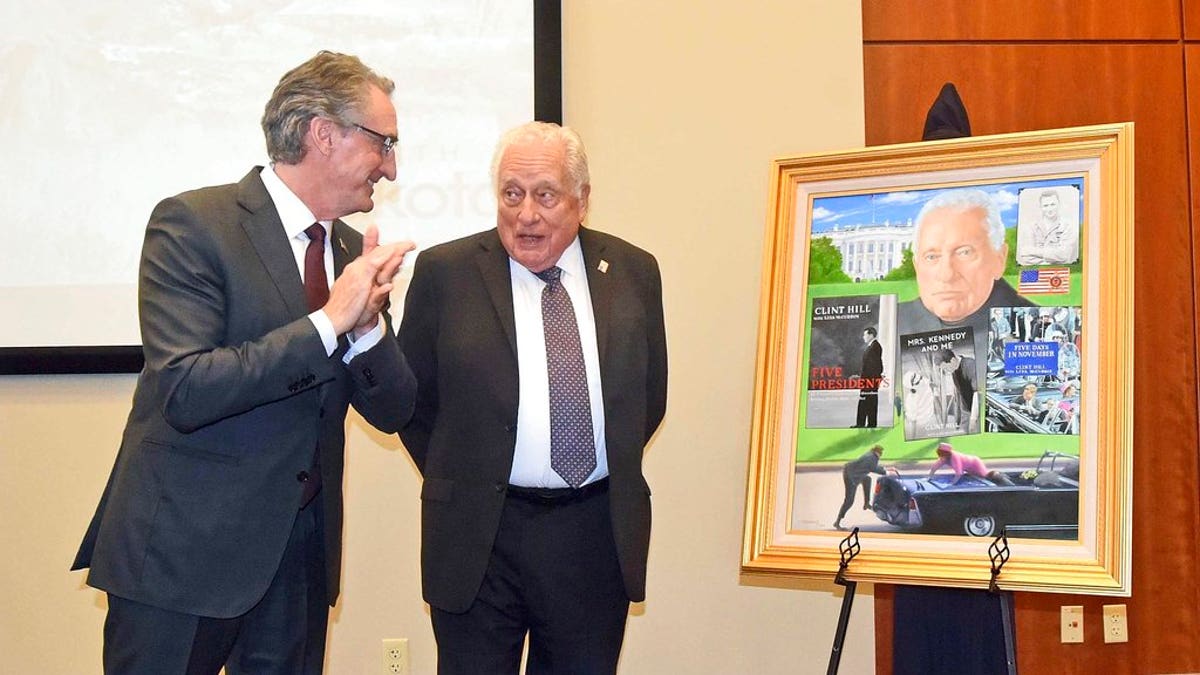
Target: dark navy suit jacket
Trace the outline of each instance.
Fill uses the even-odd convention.
[[[431,605],[452,612],[464,612],[473,602],[482,581],[498,527],[513,459],[519,394],[515,323],[508,256],[495,229],[428,249],[417,260],[399,333],[402,348],[418,380],[418,401],[412,421],[399,434],[423,476],[422,499],[422,572],[424,597]],[[601,373],[613,532],[596,535],[614,537],[627,594],[633,602],[644,599],[650,524],[650,491],[642,473],[643,449],[663,418],[666,403],[667,361],[659,269],[653,256],[616,237],[587,229],[579,232],[595,320]]]

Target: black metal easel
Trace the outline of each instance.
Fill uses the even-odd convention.
[[[846,579],[845,574],[849,564],[859,553],[861,549],[858,536],[859,528],[855,526],[850,533],[839,543],[840,563],[834,582],[846,588],[844,595],[827,671],[827,675],[837,675],[850,614],[857,585],[856,581]]]
[[[1003,629],[1006,666],[1008,675],[1016,675],[1015,640],[1014,622],[1012,607],[1012,592],[999,589],[998,578],[1004,565],[1008,561],[1010,554],[1007,538],[1007,528],[1002,528],[1000,532],[989,547],[988,551],[991,564],[991,576],[989,584],[989,592],[998,596],[1000,602],[1001,618]]]

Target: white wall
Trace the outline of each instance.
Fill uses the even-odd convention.
[[[655,506],[647,602],[635,607],[629,620],[622,674],[692,673],[709,674],[824,673],[841,598],[828,583],[769,584],[743,579],[738,575],[758,313],[761,257],[770,161],[775,156],[863,144],[860,3],[813,0],[720,2],[607,0],[564,0],[565,121],[581,130],[591,154],[593,181],[590,226],[623,236],[656,254],[662,266],[671,364],[669,412],[645,460]],[[0,671],[22,673],[99,673],[104,596],[83,586],[83,575],[66,571],[111,465],[133,389],[133,376],[0,377],[0,648]],[[418,585],[418,476],[396,440],[372,432],[355,417],[348,436],[346,554],[342,600],[332,622],[328,672],[337,675],[376,674],[382,637],[408,637],[414,674],[435,673],[433,640]],[[865,587],[856,602],[841,672],[855,674],[873,671],[872,597]]]

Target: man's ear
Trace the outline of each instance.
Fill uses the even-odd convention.
[[[579,201],[580,207],[580,220],[581,222],[586,219],[588,209],[590,193],[590,184],[582,186],[580,193]]]
[[[322,117],[314,117],[309,124],[308,132],[304,138],[309,145],[308,150],[317,152],[326,157],[332,153],[334,143],[336,135],[340,133],[340,127],[332,120]]]

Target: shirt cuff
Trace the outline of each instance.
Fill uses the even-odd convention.
[[[319,309],[309,314],[308,317],[318,332],[324,346],[327,357],[332,355],[337,347],[337,336],[331,321],[323,310]]]
[[[342,360],[345,364],[349,364],[353,358],[369,350],[379,343],[383,336],[385,323],[381,317],[378,317],[376,324],[369,332],[356,339],[353,334],[353,330],[347,333],[347,337],[350,342],[350,346]]]

